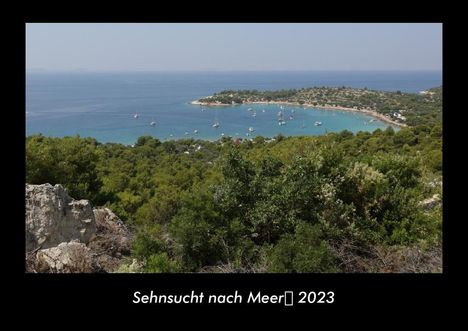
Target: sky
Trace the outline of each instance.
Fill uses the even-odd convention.
[[[28,71],[242,71],[301,70],[442,70],[442,23],[430,23],[345,24],[285,23],[152,23],[26,23],[26,67]]]

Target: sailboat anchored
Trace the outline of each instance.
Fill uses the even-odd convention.
[[[214,128],[219,128],[220,125],[218,119],[218,110],[216,109],[215,117],[215,121],[213,125],[211,126]]]
[[[286,124],[286,122],[284,120],[283,116],[283,112],[280,110],[277,115],[278,115],[278,125],[282,126]]]

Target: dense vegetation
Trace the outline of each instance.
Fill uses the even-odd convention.
[[[389,117],[398,122],[406,123],[411,126],[426,124],[432,125],[441,122],[442,112],[442,88],[438,87],[427,90],[425,94],[405,93],[400,91],[392,92],[387,92],[371,90],[366,88],[362,89],[348,88],[343,86],[335,88],[327,87],[320,87],[271,91],[245,90],[225,90],[198,101],[206,103],[237,104],[255,102],[287,102],[317,106],[336,106],[348,108],[363,109],[367,109],[372,110]],[[399,114],[397,118],[394,113]]]
[[[36,135],[26,138],[26,181],[33,184],[60,183],[66,185],[72,197],[89,199],[96,205],[106,205],[125,221],[134,232],[132,257],[141,261],[143,272],[370,272],[401,271],[441,271],[440,256],[442,219],[440,203],[427,207],[422,201],[441,193],[442,165],[442,126],[431,121],[425,125],[420,125],[395,132],[392,128],[354,134],[348,131],[313,137],[278,137],[272,142],[259,137],[239,143],[226,138],[215,142],[184,140],[162,142],[151,137],[141,137],[134,147],[108,143],[102,144],[93,139],[76,137],[53,138]]]

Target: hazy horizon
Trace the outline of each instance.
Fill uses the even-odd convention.
[[[287,73],[288,72],[337,72],[341,73],[346,72],[355,73],[364,72],[384,72],[389,73],[393,72],[397,73],[408,72],[438,72],[442,73],[442,70],[434,69],[424,69],[390,70],[392,69],[386,70],[382,69],[374,70],[371,69],[367,70],[313,70],[276,70],[272,69],[266,70],[247,70],[243,69],[235,70],[213,70],[215,69],[205,70],[201,69],[197,70],[193,69],[189,70],[175,70],[177,69],[169,70],[88,70],[84,69],[68,70],[59,70],[35,68],[25,70],[28,73],[188,73],[192,72],[219,73],[231,73],[254,72],[266,73],[270,72],[274,73],[283,72]]]
[[[307,71],[442,71],[442,23],[436,23],[237,23],[26,23],[26,72],[228,72]]]

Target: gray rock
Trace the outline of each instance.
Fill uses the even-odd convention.
[[[67,243],[62,243],[55,247],[39,250],[36,255],[36,264],[35,268],[37,272],[60,273],[88,273],[93,272],[93,268],[91,250],[82,243],[76,241],[72,241]]]
[[[130,253],[130,246],[131,235],[124,223],[108,208],[93,208],[88,200],[74,200],[61,185],[53,186],[49,184],[37,185],[26,185],[26,272],[71,273],[104,272],[113,272],[118,269],[124,256]]]
[[[83,243],[87,244],[96,232],[96,223],[92,207],[89,201],[85,200],[75,200],[69,196],[67,192],[62,185],[58,185],[53,186],[49,184],[35,185],[26,184],[26,251],[32,251],[39,247],[43,249],[52,247],[64,242],[68,242],[72,240],[78,240]]]

